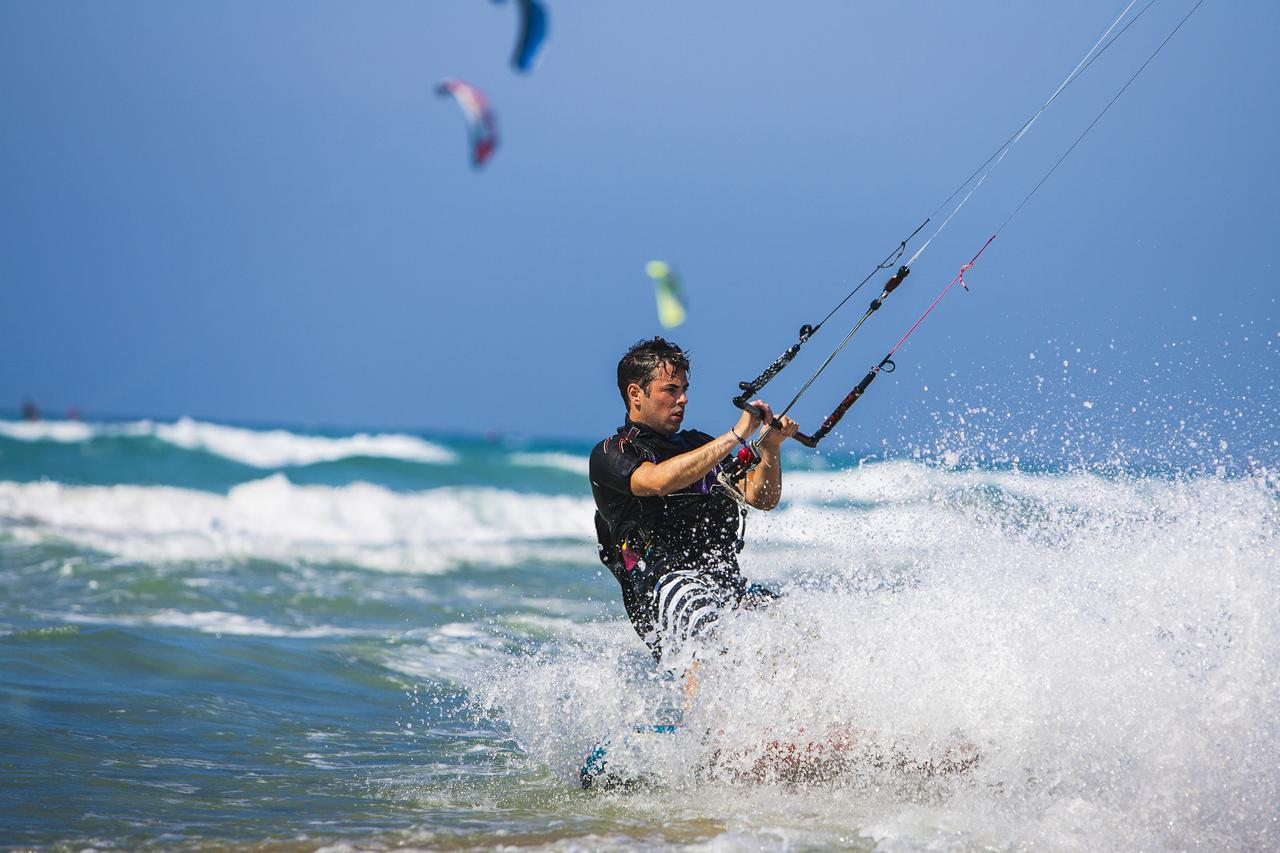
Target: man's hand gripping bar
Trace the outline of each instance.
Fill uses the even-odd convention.
[[[751,404],[743,400],[736,398],[733,401],[741,410],[749,412],[759,418],[763,421],[765,417],[764,411],[757,406]],[[817,440],[801,432],[797,431],[792,437],[807,447],[813,448],[817,446]],[[773,429],[781,429],[781,423],[776,417],[767,422],[769,427]]]

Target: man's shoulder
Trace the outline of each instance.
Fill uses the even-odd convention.
[[[593,468],[617,459],[634,459],[649,460],[653,455],[651,449],[633,435],[620,431],[603,439],[594,445],[590,454],[590,463]]]
[[[658,461],[651,449],[639,442],[633,433],[621,432],[604,439],[594,446],[589,457],[589,479],[594,487],[630,495],[630,477],[636,468],[648,461]]]

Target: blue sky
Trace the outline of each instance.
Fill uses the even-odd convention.
[[[801,324],[818,320],[1042,102],[1125,5],[1117,0],[1046,3],[549,2],[551,39],[539,69],[525,77],[507,65],[517,26],[513,5],[484,2],[96,3],[0,1],[0,407],[32,395],[52,413],[74,403],[91,415],[193,416],[241,422],[369,426],[592,437],[619,419],[613,365],[629,342],[660,332],[644,262],[662,257],[679,270],[690,298],[690,321],[671,335],[695,353],[693,423],[716,433],[733,422],[727,399],[790,342]],[[1277,305],[1272,244],[1277,233],[1280,67],[1273,50],[1280,9],[1275,3],[1208,0],[967,275],[973,292],[951,294],[853,413],[843,439],[860,447],[955,426],[965,410],[995,412],[1022,430],[1046,415],[1140,435],[1139,403],[1165,422],[1237,408],[1256,444],[1276,434]],[[916,265],[912,275],[795,412],[809,429],[885,352],[1191,6],[1190,0],[1162,0],[1056,102]],[[503,141],[488,169],[470,170],[458,111],[431,91],[441,77],[458,76],[487,90],[498,111]],[[764,396],[785,399],[858,316],[842,312]]]

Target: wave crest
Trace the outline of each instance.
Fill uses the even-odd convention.
[[[282,429],[260,430],[224,425],[183,417],[172,423],[145,420],[118,424],[100,423],[92,424],[75,421],[0,421],[0,436],[27,442],[50,441],[64,443],[88,442],[98,438],[152,438],[190,451],[202,451],[257,468],[268,469],[302,466],[357,457],[384,458],[431,464],[448,464],[457,461],[456,454],[442,446],[413,435],[393,433],[359,433],[347,436],[310,435]]]
[[[524,495],[492,488],[445,488],[406,494],[362,482],[339,487],[294,485],[282,473],[234,487],[225,495],[171,487],[137,486],[73,486],[50,482],[0,484],[0,525],[21,538],[62,538],[93,549],[132,559],[158,561],[254,558],[352,564],[372,569],[432,573],[467,564],[516,565],[531,560],[580,560],[594,555],[587,545],[593,533],[590,499],[561,496]]]

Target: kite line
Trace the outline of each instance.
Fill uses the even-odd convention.
[[[909,274],[912,266],[1043,113],[1065,89],[1087,69],[1154,5],[1157,0],[1151,0],[1118,31],[1113,33],[1138,1],[1131,0],[1045,102],[991,155],[861,282],[840,301],[817,326],[802,325],[799,340],[754,380],[739,383],[741,394],[733,398],[734,406],[763,414],[747,401],[791,362],[803,344],[880,270],[888,269],[902,257],[908,243],[953,200],[968,187],[968,191],[912,257],[896,270],[862,316],[787,405],[767,424],[753,442],[739,451],[736,476],[742,476],[759,461],[758,447],[764,436],[780,425],[777,418],[787,414],[869,318]],[[1147,67],[1205,1],[1198,0],[1026,195],[976,253],[959,271],[883,359],[868,372],[812,434],[796,433],[795,438],[807,447],[815,447],[837,424],[881,372],[888,373],[897,368],[892,357],[958,282],[967,291],[964,275]]]

